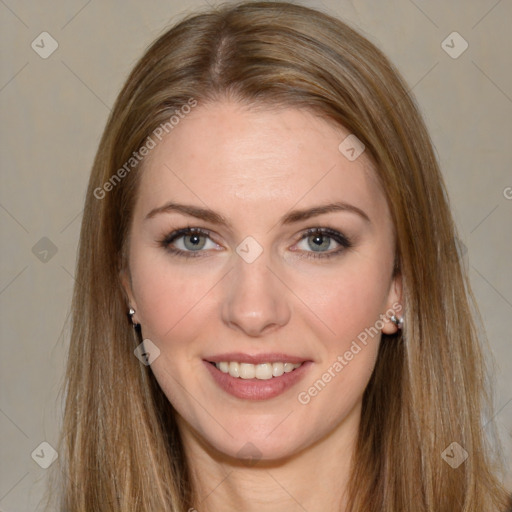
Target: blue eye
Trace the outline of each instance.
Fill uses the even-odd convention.
[[[338,255],[344,251],[344,249],[350,248],[352,244],[348,238],[338,231],[328,228],[309,228],[301,239],[300,242],[306,241],[307,246],[313,250],[310,251],[306,250],[305,258],[327,258]],[[328,250],[332,248],[332,241],[342,247],[335,250]]]
[[[174,231],[160,241],[160,245],[172,254],[185,257],[202,257],[205,252],[203,249],[215,249],[218,245],[210,239],[210,231],[199,228],[188,227]],[[304,232],[298,244],[306,242],[307,248],[302,248],[299,252],[305,252],[301,257],[308,258],[327,258],[338,255],[348,248],[352,246],[350,240],[338,231],[328,228],[311,228]],[[340,245],[338,249],[333,250],[332,243]]]
[[[199,228],[188,227],[172,232],[162,240],[161,245],[167,249],[171,253],[188,257],[198,257],[204,248],[209,249],[213,247],[207,247],[206,239],[209,239],[210,232]],[[171,247],[174,242],[179,247]],[[216,245],[210,240],[214,246]]]

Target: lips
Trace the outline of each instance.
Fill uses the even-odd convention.
[[[207,358],[203,361],[214,381],[220,388],[229,394],[238,398],[250,400],[264,400],[276,397],[294,386],[306,373],[313,362],[302,357],[281,353],[270,353],[254,355],[241,353],[231,353],[212,356]]]

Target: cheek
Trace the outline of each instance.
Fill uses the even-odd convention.
[[[305,302],[309,300],[315,313],[331,331],[327,337],[325,327],[319,327],[316,336],[320,343],[316,346],[323,352],[314,374],[309,380],[304,382],[297,397],[297,401],[315,424],[320,433],[333,428],[349,414],[359,403],[373,371],[377,358],[381,335],[380,327],[377,323],[381,314],[385,312],[383,308],[388,283],[379,278],[380,274],[377,268],[366,267],[359,269],[360,273],[352,269],[348,272],[341,272],[324,283],[317,281],[319,288],[315,290],[304,288]]]
[[[315,338],[319,339],[318,349],[322,351],[322,356],[314,376],[310,382],[305,382],[299,400],[311,413],[315,411],[328,422],[336,422],[357,404],[368,383],[376,363],[381,336],[382,323],[379,316],[385,312],[390,283],[388,261],[362,258],[358,260],[352,260],[350,265],[340,265],[339,271],[316,277],[315,281],[302,286],[300,294],[322,322],[315,322],[308,325],[309,330],[314,325],[319,325]],[[329,407],[330,420],[325,417],[325,407]]]
[[[171,265],[167,264],[160,258],[145,258],[143,253],[139,256],[135,253],[130,264],[133,291],[137,308],[138,319],[144,328],[144,337],[159,339],[183,318],[200,296],[201,288],[197,279],[190,279],[180,274],[179,267],[172,269]]]
[[[313,280],[295,283],[295,289],[300,290],[297,294],[321,322],[323,326],[328,328],[330,349],[342,350],[367,329],[373,327],[381,314],[385,313],[390,283],[388,269],[379,265],[371,264],[367,261],[362,261],[354,264],[342,266],[335,272],[331,271],[322,275],[317,274]]]

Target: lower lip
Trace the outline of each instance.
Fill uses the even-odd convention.
[[[222,372],[214,365],[207,361],[203,361],[216,383],[226,392],[238,398],[250,400],[265,400],[273,398],[285,392],[298,382],[305,374],[307,370],[312,363],[311,361],[304,362],[302,365],[291,372],[285,373],[282,376],[264,380],[260,379],[245,379],[233,377],[227,373]]]

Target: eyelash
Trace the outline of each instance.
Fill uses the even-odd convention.
[[[346,249],[352,247],[351,241],[344,235],[338,231],[328,228],[323,228],[316,227],[307,229],[297,243],[314,235],[318,235],[330,238],[339,244],[342,248],[326,253],[316,253],[313,251],[306,251],[307,255],[301,256],[301,258],[321,259],[325,259],[340,255]],[[202,251],[184,251],[170,246],[171,243],[186,235],[192,235],[192,234],[204,236],[210,238],[210,232],[201,228],[191,227],[186,227],[172,232],[165,236],[158,244],[173,255],[180,256],[187,258],[192,257],[203,257],[201,254]]]

